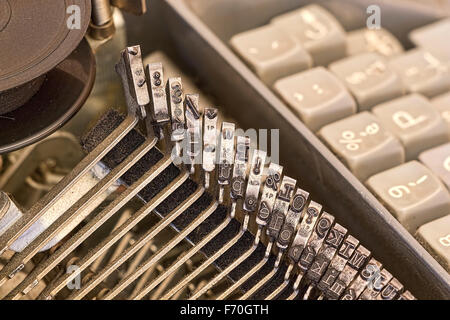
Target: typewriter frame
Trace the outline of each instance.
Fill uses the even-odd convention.
[[[232,51],[226,42],[232,34],[267,23],[272,16],[291,10],[312,2],[299,0],[261,1],[262,11],[261,15],[244,23],[240,20],[231,32],[219,28],[221,22],[217,16],[208,16],[215,10],[224,19],[236,12],[226,11],[219,3],[231,6],[230,1],[208,0],[208,6],[201,7],[203,0],[166,0],[153,2],[148,14],[140,20],[127,16],[129,43],[140,43],[145,50],[161,49],[172,58],[189,74],[195,74],[203,91],[214,96],[220,103],[224,114],[232,117],[244,128],[280,128],[280,162],[286,169],[286,173],[299,179],[300,185],[311,192],[313,199],[320,202],[366,246],[374,253],[393,274],[420,299],[448,299],[450,295],[450,276],[424,248],[405,229],[350,171],[324,145],[289,109]],[[412,46],[407,39],[407,31],[434,21],[443,17],[443,13],[422,5],[401,1],[392,2],[378,1],[383,13],[382,24],[397,36],[407,48]],[[348,30],[362,27],[360,19],[370,2],[366,0],[347,0],[343,8],[333,8],[333,12]],[[354,10],[356,19],[346,19],[344,13],[350,9]],[[329,8],[330,2],[325,1],[324,6]],[[252,0],[239,0],[245,4]],[[326,195],[333,194],[333,199]],[[324,1],[315,1],[319,4]]]

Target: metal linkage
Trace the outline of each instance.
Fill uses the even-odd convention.
[[[266,154],[264,151],[259,150],[255,150],[253,155],[248,182],[243,205],[244,220],[237,235],[229,241],[221,248],[217,252],[218,255],[222,255],[239,241],[247,230],[250,217],[250,213],[254,212],[257,206],[264,165]],[[207,292],[210,288],[216,284],[233,270],[234,268],[233,264],[231,264],[212,279],[193,295],[189,299],[197,299]],[[246,254],[240,258],[245,258]]]
[[[157,286],[163,281],[177,271],[180,266],[184,264],[196,254],[216,236],[228,226],[232,219],[229,214],[226,219],[193,247],[180,256],[176,261],[154,280],[150,282],[138,293],[132,296],[132,299],[140,299]],[[195,277],[202,272],[216,260],[221,254],[214,254],[204,263],[186,276],[174,287],[162,296],[160,299],[167,300],[173,297],[178,293],[182,292]]]
[[[353,254],[349,259],[347,263],[337,279],[330,285],[326,287],[325,293],[327,300],[336,300],[340,298],[346,289],[358,274],[362,267],[366,264],[370,257],[371,253],[366,248],[361,245],[359,245]]]
[[[73,205],[42,233],[38,236],[23,250],[15,255],[5,267],[0,272],[0,279],[4,279],[7,277],[12,278],[17,271],[22,269],[27,262],[45,245],[55,236],[84,210],[90,206],[91,201],[102,194],[104,192],[131,167],[146,154],[149,150],[155,146],[156,142],[155,140],[148,140],[136,150],[124,161],[112,171],[93,188],[90,190]]]
[[[217,202],[213,202],[210,206],[199,215],[191,224],[181,232],[154,255],[148,260],[138,267],[134,272],[134,273],[120,280],[120,282],[106,295],[104,299],[112,299],[125,288],[129,285],[141,275],[150,267],[157,261],[172,249],[186,237],[190,233],[198,226],[208,218],[216,209],[218,205]]]
[[[250,170],[249,182],[247,185],[243,207],[245,213],[243,222],[237,234],[212,255],[203,263],[187,276],[175,287],[162,297],[167,299],[181,289],[196,277],[221,256],[237,243],[243,236],[247,230],[250,217],[249,215],[255,208],[257,204],[259,192],[259,187],[261,180],[265,157],[265,152],[259,150],[255,150]],[[226,276],[233,268],[226,268],[194,294],[190,299],[195,299],[201,296],[213,286]],[[248,150],[245,139],[239,139],[245,145],[239,148],[240,154],[236,155],[242,167],[240,171],[245,174],[246,170],[247,156]],[[231,222],[235,215],[236,205],[232,205],[229,215],[227,220],[222,223],[218,228],[224,229]],[[224,136],[227,130],[222,130],[222,143],[224,140]],[[233,192],[237,191],[232,188],[230,192],[230,197],[233,198]],[[257,186],[257,192],[255,193],[254,186]],[[240,177],[245,180],[245,175]],[[236,204],[235,200],[231,201]],[[234,139],[230,139],[232,140],[234,145]],[[219,165],[223,165],[223,161]],[[236,189],[239,186],[235,185]],[[243,187],[240,184],[239,188]],[[231,160],[233,155],[232,153]],[[220,180],[220,172],[219,177]],[[219,192],[220,199],[220,191]]]
[[[201,142],[202,136],[202,125],[200,109],[199,104],[199,94],[187,94],[185,97],[185,102],[186,108],[185,115],[186,119],[187,135],[186,153],[189,157],[191,169],[191,174],[195,174],[195,165],[201,163],[201,150],[202,146]]]
[[[327,270],[322,278],[318,284],[317,288],[322,292],[317,299],[323,299],[326,293],[330,291],[331,287],[342,271],[355,251],[355,250],[359,243],[357,239],[350,235],[348,235],[342,244],[337,253],[332,260]]]
[[[263,229],[267,223],[268,219],[270,219],[270,215],[275,202],[281,179],[281,175],[283,168],[277,164],[271,163],[269,166],[267,176],[265,180],[258,211],[257,213],[256,220],[258,227],[253,246],[248,251],[248,257],[255,251],[259,244],[261,239],[261,234]],[[270,250],[266,252],[264,257],[260,263],[256,265],[228,288],[223,293],[218,296],[218,299],[225,299],[260,269],[267,261],[270,254]],[[239,265],[238,263],[234,263],[235,267]]]
[[[119,227],[94,248],[77,263],[80,272],[87,268],[90,264],[119,240],[151,212],[163,201],[188,178],[188,173],[180,174],[180,175],[167,186],[166,186],[161,193],[148,202],[128,219]],[[49,292],[47,296],[54,296],[70,281],[77,275],[73,273],[71,274],[66,274],[58,279],[53,285],[48,287]],[[161,220],[160,224],[168,224],[172,222],[174,218],[167,217],[165,220]]]
[[[175,143],[175,149],[173,155],[175,157],[181,157],[181,143],[185,136],[185,119],[183,103],[184,99],[183,92],[182,82],[181,78],[169,78],[167,84],[167,89],[166,87],[168,104],[170,106],[171,114],[171,141]]]
[[[272,212],[270,216],[270,220],[267,226],[266,234],[269,238],[269,242],[266,249],[265,256],[266,263],[269,263],[269,258],[273,245],[277,239],[288,211],[290,203],[291,202],[296,183],[296,180],[284,175]],[[238,299],[247,299],[257,292],[264,284],[276,274],[279,268],[282,256],[284,251],[279,249],[276,260],[270,272],[262,279],[242,296]]]
[[[298,268],[297,273],[298,273],[297,278],[293,285],[293,293],[288,298],[289,300],[294,298],[298,295],[300,282],[303,276],[309,269],[322,246],[334,222],[334,217],[327,212],[323,212],[317,222],[313,233],[309,239],[307,244],[303,249],[302,247],[298,248],[294,245],[291,246],[288,252],[288,256],[291,265],[297,265]],[[285,277],[285,282],[287,281]]]
[[[221,146],[219,167],[218,180],[220,185],[219,194],[219,202],[223,201],[223,186],[229,183],[234,154],[234,124],[228,123],[222,123]],[[162,299],[168,299],[184,288],[191,281],[208,267],[218,258],[239,240],[247,229],[248,219],[245,220],[238,234],[203,263],[192,272],[186,276],[178,284],[162,297]],[[226,219],[198,244],[178,260],[170,270],[173,272],[174,267],[193,256],[195,254],[205,245],[228,226],[234,218],[235,214],[235,210],[232,208]],[[145,288],[141,295],[158,284],[155,281]],[[244,176],[244,182],[245,180],[245,170],[243,170]]]
[[[343,227],[337,223],[331,228],[331,229],[329,234],[325,241],[325,246],[322,251],[318,254],[313,263],[311,267],[306,274],[306,281],[310,283],[303,298],[305,300],[309,299],[312,291],[317,285],[326,271],[329,265],[338,251],[347,233],[347,229]],[[296,281],[299,281],[298,277]]]
[[[70,193],[72,187],[78,182],[119,142],[138,124],[137,108],[143,109],[148,102],[148,93],[145,87],[145,76],[142,78],[143,70],[139,47],[132,47],[125,51],[122,57],[120,70],[122,78],[127,84],[128,89],[133,88],[133,95],[126,90],[128,109],[128,115],[118,128],[114,131],[90,153],[67,175],[49,192],[0,236],[0,254],[5,251],[41,217],[50,209],[57,204],[58,200]],[[63,216],[61,211],[56,223],[52,224],[51,228],[45,231],[23,251],[15,256],[2,270],[0,274],[0,285],[4,283],[8,277],[11,278],[24,267],[25,263],[44,245],[74,217],[111,185],[147,151],[157,143],[150,137],[148,142],[138,151],[127,159],[120,167],[108,174],[107,178],[79,199]]]
[[[298,230],[291,246],[298,256],[301,254],[305,247],[314,230],[315,225],[322,209],[321,205],[313,201],[311,201],[307,207],[305,214],[297,230],[297,226],[300,220],[302,212],[306,205],[309,195],[305,190],[298,188],[295,195],[294,195],[292,203],[284,224],[278,238],[277,245],[280,251],[286,250],[295,231]],[[283,282],[273,291],[264,299],[273,299],[286,288],[289,283],[290,276],[294,266],[292,259],[285,273]]]

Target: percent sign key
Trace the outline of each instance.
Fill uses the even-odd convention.
[[[354,151],[359,150],[364,138],[375,135],[380,131],[380,127],[377,123],[373,122],[366,126],[364,130],[360,132],[356,132],[351,130],[346,130],[341,133],[341,138],[338,143],[345,145],[346,149],[350,151]]]

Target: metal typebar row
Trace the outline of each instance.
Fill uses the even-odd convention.
[[[267,155],[263,150],[250,150],[250,138],[236,135],[235,124],[228,122],[218,123],[218,109],[212,108],[200,109],[198,94],[183,94],[181,78],[170,78],[165,86],[162,64],[152,63],[144,70],[139,45],[125,49],[115,69],[121,76],[128,108],[128,117],[101,142],[59,183],[42,199],[14,223],[0,238],[1,247],[5,251],[53,206],[57,205],[85,175],[97,165],[107,166],[104,160],[110,151],[115,149],[142,120],[146,133],[141,144],[129,152],[123,161],[109,168],[109,172],[57,216],[44,232],[37,235],[0,270],[0,285],[12,278],[52,240],[81,216],[90,218],[35,267],[8,295],[7,299],[18,299],[29,292],[64,260],[70,258],[80,245],[148,186],[164,178],[166,171],[176,163],[177,173],[133,214],[121,218],[120,224],[85,254],[76,258],[77,273],[60,273],[50,281],[39,296],[40,300],[55,298],[82,272],[88,272],[80,288],[72,291],[66,299],[82,299],[101,286],[96,298],[105,299],[123,298],[142,299],[146,297],[164,299],[178,297],[194,286],[189,299],[202,299],[226,282],[225,288],[216,295],[217,299],[235,298],[296,299],[408,299],[414,298],[355,238],[301,188],[296,188],[297,180],[282,174],[284,168],[274,162],[265,167]],[[216,215],[220,207],[228,208],[226,217],[215,225],[202,238],[192,242],[191,248],[184,251],[168,266],[162,266],[163,259]],[[195,182],[197,189],[180,200],[174,208],[164,215],[159,214],[157,208],[183,187],[188,180]],[[128,185],[121,179],[151,152],[161,154],[160,160],[140,172],[140,177]],[[115,193],[115,198],[96,214],[84,214],[118,180],[125,186]],[[161,218],[129,246],[130,232],[152,212]],[[178,270],[199,254],[207,251],[208,255],[172,286]],[[150,246],[169,226],[178,231],[145,259]],[[114,283],[107,279],[126,262],[129,269]],[[181,228],[175,223],[190,211],[194,210],[194,218]],[[256,233],[250,245],[245,245],[252,224],[256,224]],[[212,265],[219,269],[207,279],[201,278]],[[115,246],[115,252],[104,267],[99,264]],[[239,255],[230,259],[223,259],[237,248]],[[229,233],[238,220],[240,225],[235,232]],[[195,206],[201,199],[207,199],[203,206]],[[149,278],[157,268],[160,275]],[[217,241],[225,233],[225,241]],[[216,177],[216,183],[211,183],[211,177]]]

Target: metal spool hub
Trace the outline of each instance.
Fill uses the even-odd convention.
[[[42,0],[38,1],[20,0],[0,0],[0,129],[0,153],[8,152],[22,147],[45,137],[60,127],[75,114],[85,101],[92,87],[95,71],[95,61],[89,45],[83,39],[89,24],[91,13],[91,0]]]

